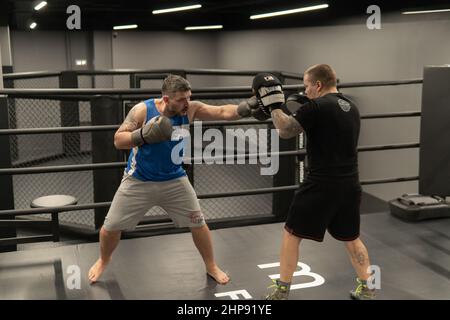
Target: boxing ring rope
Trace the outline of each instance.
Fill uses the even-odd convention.
[[[73,71],[78,75],[94,76],[97,75],[118,75],[125,74],[123,75],[136,74],[165,74],[174,73],[172,74],[184,73],[188,75],[218,75],[241,76],[253,76],[262,71],[260,70],[248,70],[244,71],[240,70],[214,69],[147,69],[149,70],[141,69],[109,69],[107,70],[81,70]],[[42,71],[35,71],[31,72],[24,72],[8,74],[4,74],[4,79],[8,80],[43,77],[59,76],[62,72]],[[276,72],[269,70],[266,72],[277,73],[286,78],[295,79],[303,79],[302,75],[296,73],[286,72]]]
[[[60,207],[11,210],[0,210],[0,217],[11,218],[11,216],[28,215],[47,213],[60,213],[65,212],[99,208],[109,208],[112,202],[99,202],[80,205],[75,205]],[[220,193],[202,194],[196,195],[200,199],[205,199],[256,195],[289,191],[293,191],[298,189],[299,185],[267,188],[254,189],[242,191]],[[47,235],[33,236],[16,239],[4,239],[0,240],[0,244],[6,245],[15,243],[18,244],[29,243],[39,241],[50,241],[54,239],[54,235],[50,234]],[[389,183],[411,181],[419,180],[418,176],[409,177],[393,178],[373,180],[365,180],[361,181],[361,185],[367,185],[383,183]],[[137,225],[136,230],[148,229],[148,225],[152,223],[160,223],[173,224],[169,218],[152,217],[143,224]],[[280,217],[278,218],[272,215],[263,215],[259,218],[259,222],[280,222],[284,220]],[[209,223],[210,227],[214,228],[216,224],[223,224],[228,221],[216,221],[221,219],[217,219]],[[36,227],[38,221],[23,221],[32,224]],[[240,222],[244,223],[247,218],[243,218]],[[2,224],[0,219],[0,221],[0,227]],[[55,228],[59,228],[58,224]]]
[[[114,69],[110,70],[83,70],[77,71],[77,75],[108,75],[131,74],[178,74],[182,73],[188,75],[216,75],[239,76],[254,76],[258,73],[263,72],[260,70],[243,70],[221,69],[151,69],[147,70],[139,69]],[[264,72],[278,73],[284,76],[293,77],[297,78],[299,75],[294,73],[284,72],[277,72],[272,70],[268,70]]]
[[[4,216],[13,215],[17,216],[22,215],[29,215],[47,213],[55,213],[100,208],[110,207],[111,202],[101,202],[97,203],[93,203],[78,205],[73,205],[61,207],[41,208],[26,209],[6,210],[0,210],[0,218]],[[203,199],[220,198],[241,196],[256,195],[280,192],[291,191],[298,189],[299,185],[290,185],[292,186],[287,186],[267,188],[251,189],[241,191],[217,193],[205,194],[197,194],[198,199]],[[412,176],[410,177],[388,178],[384,179],[368,180],[361,180],[361,185],[369,185],[383,183],[392,183],[418,180],[419,176]]]
[[[27,79],[42,78],[53,77],[57,77],[61,75],[61,72],[38,71],[37,71],[32,71],[34,72],[24,72],[7,74],[3,74],[3,79],[6,80],[18,80]]]
[[[44,173],[67,172],[104,169],[121,168],[126,167],[127,162],[114,162],[110,163],[103,163],[89,164],[73,165],[51,166],[46,166],[23,168],[14,168],[0,169],[0,176],[5,175],[34,174]],[[217,157],[185,158],[185,163],[200,163],[198,162],[206,163],[210,161],[220,160],[224,162],[227,160],[240,160],[244,159],[247,160],[259,157],[271,157],[275,155],[280,157],[287,156],[305,155],[307,154],[306,150],[299,150],[295,151],[289,151],[273,152],[253,154],[240,154],[226,155],[222,157]],[[357,148],[358,152],[390,150],[407,149],[420,147],[420,143],[408,143],[404,144],[379,145],[367,146],[361,146]]]
[[[90,101],[94,95],[109,95],[123,100],[130,99],[138,99],[160,96],[160,89],[135,89],[8,89],[0,90],[0,95],[6,95],[10,98],[38,99],[68,101]],[[123,168],[127,165],[125,161],[108,163],[20,168],[0,168],[0,176],[9,175],[34,174],[56,172],[81,171],[117,168]],[[0,129],[0,136],[7,135],[22,135],[52,133],[115,131],[120,125],[102,125],[100,126],[86,126],[14,129]],[[99,202],[60,207],[11,210],[0,210],[0,218],[4,217],[50,213],[57,213],[109,207],[112,202]],[[250,97],[250,86],[236,86],[234,87],[213,87],[192,89],[194,98],[201,99],[210,99],[243,98]],[[202,194],[197,195],[199,199],[208,199],[276,193],[296,190],[300,185],[290,185],[277,187],[242,190],[243,191]],[[306,150],[291,150],[293,151],[272,152],[260,154],[251,154],[229,155],[222,157],[201,158],[203,163],[209,160],[248,159],[259,156],[270,156],[277,155],[281,157],[292,156],[306,156]],[[338,84],[338,88],[351,88],[417,84],[423,83],[423,79],[411,79],[407,80],[360,82]],[[364,146],[358,146],[358,152],[420,148],[420,143],[396,144]],[[272,124],[270,120],[265,121],[249,120],[240,120],[238,121],[216,121],[202,122],[202,127],[266,124]],[[143,70],[123,69],[125,70],[78,71],[76,75],[93,75],[144,74],[150,72]],[[417,111],[361,115],[361,119],[371,119],[413,117],[421,116],[421,112]],[[419,180],[418,176],[400,177],[360,181],[362,185],[370,185],[384,183],[392,183]],[[39,72],[4,75],[4,79],[10,80],[54,76],[58,76],[62,73]],[[151,72],[170,73],[181,71],[187,74],[209,74],[218,70],[202,69],[193,70],[151,70]],[[259,72],[249,71],[220,70],[220,75],[245,75],[252,76]],[[304,86],[300,84],[282,86],[288,93],[303,90]],[[283,76],[301,80],[303,78],[297,74],[279,73]],[[156,218],[151,221],[170,222],[169,218]],[[47,240],[52,236],[39,236]],[[280,218],[271,215],[272,221]],[[185,160],[195,161],[197,158],[189,158]],[[0,219],[0,226],[4,223]]]
[[[121,125],[100,125],[96,126],[87,126],[65,127],[60,127],[38,128],[33,128],[11,129],[0,129],[0,135],[16,135],[39,134],[51,134],[60,133],[81,132],[85,132],[108,131],[116,131]]]
[[[148,95],[160,95],[160,89],[142,89],[138,88],[132,89],[81,89],[75,88],[73,89],[6,89],[0,90],[0,94],[8,95],[12,95],[13,97],[24,96],[52,95],[56,96],[60,95],[64,96],[71,95],[113,95],[120,96],[137,94]],[[338,84],[338,88],[353,88],[368,87],[389,86],[400,85],[419,84],[423,83],[423,79],[412,79],[410,80],[384,81],[362,82],[344,83]],[[251,90],[251,86],[232,86],[228,87],[203,87],[191,89],[196,93],[195,96],[199,93],[237,93],[242,92],[250,94]],[[305,85],[297,84],[295,85],[283,85],[283,89],[287,91],[303,90]]]
[[[85,126],[63,127],[35,128],[11,129],[0,129],[0,135],[15,135],[38,134],[63,133],[78,132],[110,131],[116,131],[121,125],[99,125],[97,126]],[[271,120],[262,121],[254,120],[240,120],[238,121],[206,121],[202,122],[202,127],[223,126],[231,126],[265,124],[272,124]],[[417,117],[421,115],[421,112],[412,111],[408,112],[401,112],[393,113],[375,114],[361,115],[360,119],[371,119],[392,118],[413,117]],[[190,126],[195,126],[195,121],[194,124],[190,124]]]
[[[361,115],[360,118],[363,119],[372,119],[391,118],[411,117],[417,117],[421,116],[421,112],[419,111],[410,111],[406,112],[387,113],[381,114],[375,114]]]

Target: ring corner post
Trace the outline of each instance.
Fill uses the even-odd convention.
[[[91,99],[91,114],[93,126],[102,125],[111,125],[121,123],[123,118],[121,100],[115,97],[101,96],[96,96]],[[121,172],[117,169],[102,169],[93,171],[94,197],[94,202],[108,202],[112,200],[121,180]],[[114,145],[114,132],[100,132],[92,132],[92,163],[103,163],[123,161],[123,156],[122,152],[116,149]],[[102,226],[109,208],[96,208],[95,213],[94,222],[96,231]]]
[[[424,71],[422,93],[421,118],[420,131],[419,194],[426,195],[450,196],[450,164],[449,160],[450,154],[450,139],[444,137],[450,136],[450,128],[448,124],[448,119],[450,119],[450,93],[447,86],[450,82],[450,65],[443,65],[439,66],[425,66]]]

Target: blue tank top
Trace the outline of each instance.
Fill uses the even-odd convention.
[[[166,181],[178,178],[187,175],[180,162],[179,164],[173,162],[171,157],[173,149],[179,144],[183,144],[183,138],[176,141],[168,141],[152,144],[143,144],[142,146],[133,148],[130,154],[127,167],[125,170],[125,175],[131,175],[142,181]],[[144,101],[147,107],[146,123],[160,114],[155,105],[154,98]],[[189,121],[187,116],[175,116],[170,118],[175,129],[178,127],[188,128]],[[179,149],[179,156],[183,157],[184,145],[181,145],[176,148]]]

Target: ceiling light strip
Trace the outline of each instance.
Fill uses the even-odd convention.
[[[172,8],[156,10],[152,11],[153,14],[160,14],[173,12],[180,11],[196,9],[203,7],[199,4],[197,4],[195,5],[185,6]]]
[[[329,7],[329,5],[327,4],[320,4],[322,5],[317,5],[313,6],[305,7],[294,9],[287,10],[274,12],[261,14],[253,15],[249,18],[253,20],[256,19],[266,18],[270,17],[284,15],[297,13],[310,11],[324,9]]]
[[[185,27],[185,30],[189,31],[196,30],[203,30],[218,29],[222,29],[223,27],[223,25],[210,25],[208,26],[189,26]]]
[[[41,9],[47,5],[47,2],[45,1],[43,1],[41,2],[33,8],[36,10],[37,11]]]
[[[401,13],[407,15],[410,14],[420,14],[433,13],[450,12],[450,9],[442,9],[438,10],[433,10],[415,11],[407,11]]]
[[[131,29],[135,29],[139,26],[136,24],[133,24],[131,25],[114,26],[113,29],[115,30],[120,30]]]

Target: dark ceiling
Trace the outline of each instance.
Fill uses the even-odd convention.
[[[38,23],[38,30],[66,30],[66,21],[69,16],[66,12],[67,7],[74,4],[79,6],[81,10],[81,30],[112,30],[113,25],[132,24],[138,24],[138,30],[152,30],[181,31],[185,26],[196,25],[223,24],[225,30],[237,30],[294,27],[312,25],[326,25],[335,23],[339,19],[355,16],[363,18],[367,16],[366,10],[368,5],[375,4],[380,6],[382,13],[404,10],[439,9],[450,7],[450,0],[444,1],[423,0],[419,1],[369,1],[363,0],[354,2],[339,0],[300,0],[296,1],[276,0],[246,0],[236,1],[214,0],[190,0],[186,1],[168,0],[143,1],[125,0],[114,1],[58,0],[47,0],[48,4],[43,10],[36,11],[32,8],[41,1],[20,0],[16,1],[6,0],[0,0],[0,25],[9,25],[11,29],[26,30],[32,20]],[[257,20],[250,20],[249,15],[289,9],[324,3],[329,3],[328,9],[311,12],[289,15]],[[203,7],[199,9],[169,14],[153,15],[152,10],[199,3]]]

